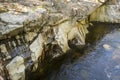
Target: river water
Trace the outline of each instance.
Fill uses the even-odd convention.
[[[85,48],[78,52],[79,51],[74,51],[70,53],[73,53],[66,58],[66,56],[64,60],[59,61],[56,63],[61,63],[61,61],[62,61],[62,64],[57,69],[53,69],[53,70],[48,76],[46,80],[120,80],[120,33],[119,24],[109,24],[105,23],[103,24],[97,23],[89,29],[89,31],[93,31],[87,35],[86,42],[87,46]],[[57,64],[52,65],[55,66],[57,66]]]
[[[87,34],[86,40],[86,44],[83,48],[82,46],[81,49],[77,47],[71,47],[71,50],[69,51],[65,54],[53,60],[48,63],[43,65],[44,68],[42,70],[38,69],[38,72],[34,73],[30,76],[29,76],[31,80],[120,80],[120,24],[104,23],[94,23],[87,29],[89,30],[89,34]],[[39,71],[42,71],[42,74],[39,73]],[[71,46],[70,43],[69,45]]]

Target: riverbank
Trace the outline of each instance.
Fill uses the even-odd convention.
[[[75,78],[74,74],[75,73],[77,73],[75,72],[77,71],[73,72],[71,70],[67,69],[67,65],[68,66],[71,66],[71,69],[72,69],[72,64],[73,66],[76,62],[77,63],[79,68],[82,66],[84,66],[83,64],[79,64],[79,62],[89,61],[91,61],[91,58],[89,60],[89,55],[92,55],[92,53],[96,52],[96,54],[95,55],[98,56],[100,55],[99,51],[101,51],[98,49],[102,47],[102,50],[105,45],[106,47],[107,42],[104,46],[100,46],[98,45],[102,43],[101,42],[104,38],[105,37],[110,34],[111,38],[112,37],[112,33],[116,31],[120,31],[118,30],[120,26],[119,24],[105,23],[95,22],[91,27],[90,25],[88,29],[90,33],[87,34],[86,41],[86,46],[80,50],[79,48],[79,51],[77,47],[77,49],[73,49],[71,50],[66,54],[58,58],[53,61],[52,60],[50,64],[49,62],[49,69],[47,66],[47,68],[43,75],[39,76],[41,75],[37,73],[35,73],[39,75],[37,75],[37,79],[34,80],[40,80],[38,79],[44,80],[64,80],[65,77],[65,80],[76,80],[76,79],[83,80],[83,79],[79,78]],[[70,75],[73,75],[74,77],[73,79],[72,78],[70,79]],[[84,79],[86,80],[94,80],[92,79]],[[70,72],[66,73],[66,71],[68,70]],[[81,76],[79,72],[78,71],[78,75]],[[86,65],[90,63],[87,62],[86,64]],[[97,47],[97,49],[99,50],[95,51]],[[87,60],[86,57],[86,56],[88,56]],[[108,39],[106,41],[110,39],[108,37]],[[65,73],[68,75],[64,75]],[[99,80],[101,79],[96,79]],[[101,56],[102,54],[101,52],[101,54]],[[91,63],[93,62],[89,62]],[[46,78],[47,75],[47,79]],[[97,60],[97,57],[96,58]],[[98,55],[97,54],[98,53],[98,54]]]

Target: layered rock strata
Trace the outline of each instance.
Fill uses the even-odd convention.
[[[30,70],[27,72],[32,72],[36,70],[39,66],[38,63],[40,63],[44,60],[51,60],[65,53],[71,48],[69,44],[73,44],[78,47],[85,44],[85,38],[87,33],[88,21],[87,17],[96,9],[101,5],[102,5],[102,3],[96,0],[44,0],[1,0],[0,3],[0,79],[7,80],[25,80],[27,75],[25,70]]]

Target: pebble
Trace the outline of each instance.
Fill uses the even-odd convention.
[[[104,44],[103,47],[105,50],[111,50],[111,46],[107,44]]]

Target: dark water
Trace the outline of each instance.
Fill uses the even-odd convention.
[[[59,61],[56,63],[61,63],[61,61],[63,62],[62,63],[59,67],[59,68],[54,70],[50,73],[46,79],[47,80],[120,80],[120,33],[119,24],[109,24],[103,23],[105,24],[98,23],[93,25],[96,25],[94,26],[90,26],[92,27],[88,30],[92,32],[88,34],[86,40],[87,45],[86,48],[82,49],[84,50],[80,52],[73,51],[75,52],[71,52],[72,54],[64,58],[66,59]],[[55,64],[52,66],[57,66],[57,64]]]

